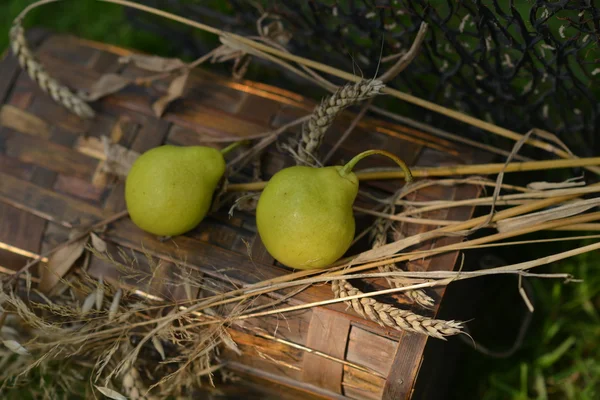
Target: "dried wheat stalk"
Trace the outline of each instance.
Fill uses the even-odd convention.
[[[378,323],[383,326],[387,326],[395,329],[424,334],[436,338],[445,340],[445,337],[455,335],[462,333],[463,326],[461,322],[440,320],[434,319],[414,313],[410,311],[397,308],[389,304],[381,303],[370,297],[357,298],[345,303],[362,316]],[[332,289],[336,298],[342,298],[364,294],[345,280],[334,280],[332,283]]]
[[[375,248],[381,247],[387,243],[387,227],[389,227],[389,221],[379,218],[375,223],[375,233],[372,247]],[[406,296],[421,306],[428,308],[432,307],[435,301],[422,290],[418,289],[404,292]],[[391,287],[401,288],[407,286],[406,280],[389,277],[385,277],[386,280]],[[389,272],[397,272],[401,270],[393,263],[377,267],[381,273]]]
[[[385,86],[380,80],[362,80],[354,84],[348,84],[340,88],[330,96],[325,98],[315,109],[308,122],[303,128],[303,132],[297,148],[297,162],[300,164],[306,164],[311,165],[315,164],[315,154],[321,144],[326,131],[333,122],[338,113],[348,107],[378,95]]]
[[[22,18],[16,18],[10,31],[10,36],[11,46],[14,54],[18,59],[21,66],[28,74],[32,80],[38,84],[40,88],[49,94],[54,100],[82,118],[93,118],[95,114],[91,107],[69,89],[50,76],[36,58],[28,47],[21,22]]]
[[[237,208],[244,211],[255,211],[258,204],[258,196],[253,192],[245,192],[236,200]],[[256,158],[252,161],[253,173],[252,181],[260,181],[262,174],[262,167],[261,154],[259,153]]]

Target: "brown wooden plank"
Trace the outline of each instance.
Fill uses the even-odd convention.
[[[51,133],[49,124],[37,116],[31,113],[9,104],[3,104],[0,109],[0,126],[12,129],[18,132],[22,133],[47,139],[50,137]]]
[[[239,346],[243,354],[241,357],[243,358],[250,355],[252,353],[259,354],[255,351],[259,350],[264,354],[273,357],[280,357],[283,362],[301,369],[304,352],[301,350],[273,340],[267,339],[236,329],[234,324],[234,328],[227,329],[235,343]]]
[[[311,112],[314,107],[315,103],[311,100],[301,95],[282,88],[259,82],[247,80],[233,80],[225,76],[205,70],[197,70],[190,78],[190,86],[194,86],[197,82],[205,82],[207,81],[216,83],[224,87],[238,90],[251,95],[276,101],[282,104],[304,109]]]
[[[43,240],[41,246],[41,253],[45,252],[65,242],[69,239],[69,235],[72,230],[68,228],[55,223],[49,223],[46,227],[44,234]]]
[[[245,284],[257,281],[261,279],[269,279],[284,274],[286,270],[276,267],[264,268],[257,264],[253,264],[247,257],[243,257],[239,254],[211,244],[186,236],[179,236],[168,241],[162,242],[155,237],[142,231],[127,217],[116,222],[111,229],[106,232],[106,238],[118,244],[138,250],[142,250],[142,246],[159,256],[168,257],[173,257],[177,260],[185,258],[189,264],[196,266],[208,275],[217,278],[223,278],[223,271],[234,284]],[[230,268],[231,265],[237,265],[237,268]]]
[[[173,125],[168,136],[167,143],[182,146],[205,146],[217,148],[221,148],[230,142],[224,141],[215,141],[216,138],[211,134],[207,135],[199,131],[199,129],[193,130],[176,125]]]
[[[422,359],[423,352],[428,339],[421,335],[404,335],[401,341],[393,361],[392,368],[384,389],[383,399],[409,399],[411,395]],[[459,252],[450,252],[427,258],[425,270],[453,270]],[[470,218],[474,209],[470,207],[450,208],[445,217],[450,220],[464,220]],[[464,186],[454,191],[454,200],[477,197],[479,190],[476,186]],[[462,237],[446,237],[435,240],[434,246],[438,247],[462,241]],[[445,289],[443,287],[436,290],[437,295],[442,299]],[[434,309],[433,318],[439,307],[439,302]]]
[[[45,225],[45,221],[39,217],[15,208],[9,205],[0,203],[0,242],[8,244],[24,250],[39,254],[41,241]],[[23,262],[28,261],[21,256],[10,252],[4,252],[0,256],[1,263],[3,267],[14,269],[18,269],[23,266]]]
[[[99,209],[81,201],[76,200],[22,180],[18,179],[6,174],[0,173],[0,197],[12,203],[17,203],[24,209],[32,210],[32,212],[42,215],[46,215],[48,219],[53,219],[59,221],[64,221],[76,225],[80,223],[89,222],[104,218],[104,213]]]
[[[259,263],[269,265],[274,265],[275,260],[269,253],[263,243],[259,235],[255,235],[255,237],[252,243],[252,246],[250,250],[252,255],[252,259]]]
[[[64,61],[70,65],[75,66],[82,67],[82,69],[90,69],[90,62],[99,51],[88,46],[78,38],[74,36],[61,34],[53,34],[42,43],[36,51],[38,58],[43,59],[47,57],[51,57],[55,59]]]
[[[0,154],[0,172],[13,176],[19,179],[27,180],[31,179],[33,172],[34,166],[30,164],[21,161],[15,158],[7,156],[1,153]],[[2,148],[3,131],[0,128],[0,148]]]
[[[426,336],[417,334],[405,334],[402,339],[401,345],[397,352],[392,365],[392,372],[387,379],[382,398],[386,400],[410,399],[412,389],[421,361],[422,351],[420,351],[425,345],[427,338]]]
[[[296,380],[301,380],[302,374],[302,350],[297,349],[277,342],[259,337],[238,329],[235,327],[228,330],[233,340],[242,354],[238,354],[225,346],[223,350],[223,356],[230,362],[238,362],[250,368],[259,368],[264,371],[284,376]]]
[[[28,91],[24,90],[17,84],[27,78],[25,72],[20,69],[16,60],[13,56],[6,56],[0,64],[0,108],[0,174],[16,181],[34,181],[44,187],[51,185],[53,177],[49,175],[47,171],[35,165],[20,161],[5,154],[10,146],[8,140],[14,136],[7,128],[14,129],[27,134],[49,139],[51,134],[49,125],[41,119],[30,113],[23,111],[31,104],[32,94]],[[39,216],[34,215],[20,208],[16,208],[4,203],[0,203],[0,241],[34,253],[40,253],[46,221]],[[13,253],[4,251],[0,258],[4,267],[17,269],[22,267],[26,259],[20,259]],[[37,29],[27,30],[27,39],[30,46],[34,48],[46,37],[46,33]],[[0,176],[0,186],[4,185],[5,178]]]
[[[235,114],[237,117],[257,123],[261,125],[270,126],[273,118],[277,113],[282,104],[274,100],[245,93],[246,95]]]
[[[207,243],[213,244],[218,246],[245,255],[249,253],[245,243],[249,244],[254,240],[255,234],[244,229],[230,225],[227,225],[209,216],[202,221],[202,224],[186,235],[192,237]]]
[[[178,303],[190,300],[182,277],[186,276],[193,282],[198,284],[191,283],[189,287],[189,293],[192,299],[196,298],[200,292],[199,288],[201,273],[184,267],[177,266],[173,263],[149,258],[145,254],[128,250],[126,255],[130,258],[125,260],[115,243],[107,242],[107,253],[120,264],[119,268],[112,262],[96,257],[91,257],[88,271],[89,275],[98,279],[102,277],[107,281],[111,281],[116,285],[123,286],[127,289],[137,289],[154,296],[158,296],[169,303]]]
[[[90,202],[96,206],[101,208],[103,197],[106,190],[102,187],[98,187],[86,180],[75,177],[62,175],[58,175],[57,179],[53,188],[57,192],[86,201]]]
[[[48,53],[45,49],[50,42],[46,42],[42,47],[38,53],[38,57],[40,61],[44,66],[50,75],[63,84],[75,91],[83,90],[88,91],[101,75],[97,72],[89,68],[84,68],[73,62],[75,57],[67,59]],[[86,51],[76,57],[82,57],[86,58],[85,63],[89,63],[90,51]]]
[[[164,115],[164,119],[178,125],[197,132],[208,138],[223,140],[226,138],[231,141],[241,140],[270,130],[268,123],[260,124],[246,120],[236,118],[219,110],[197,104],[190,99],[182,99],[177,105],[173,107]]]
[[[111,115],[101,114],[97,114],[94,120],[94,124],[90,127],[85,136],[80,136],[80,138],[88,139],[91,138],[98,139],[102,136],[106,136],[109,137],[111,131],[114,127],[119,118]]]
[[[0,104],[4,103],[9,93],[12,89],[14,84],[15,84],[16,78],[20,70],[20,67],[16,58],[11,54],[13,52],[7,51],[6,55],[1,58],[0,63],[0,77],[3,77],[0,80]]]
[[[51,171],[78,178],[85,180],[90,180],[96,168],[98,161],[68,147],[60,145],[48,140],[41,139],[27,135],[19,134],[21,135],[12,135],[6,142],[6,152],[8,155],[18,159],[26,163],[33,163]]]
[[[267,372],[260,369],[252,368],[240,363],[232,362],[227,364],[227,368],[237,373],[250,375],[254,378],[261,379],[279,386],[284,386],[291,387],[295,390],[292,398],[297,399],[321,399],[342,400],[347,399],[346,397],[316,386],[301,382],[279,375]]]
[[[30,88],[24,87],[18,83],[11,93],[9,103],[6,103],[25,111],[30,105],[33,100],[34,94]],[[22,81],[20,78],[18,82]]]
[[[308,330],[307,343],[307,347],[317,350],[334,357],[343,359],[345,355],[346,344],[348,340],[350,325],[349,320],[337,314],[318,308],[313,311],[311,322]],[[341,363],[318,356],[311,353],[304,354],[303,375],[303,381],[326,389],[336,393],[342,393],[341,381],[342,383],[343,365]]]
[[[356,326],[352,326],[349,333],[349,337],[346,355],[346,360],[368,368],[381,374],[387,376],[390,370],[393,357],[395,353],[398,342],[362,329]],[[368,342],[368,346],[364,345]]]
[[[236,118],[219,108],[213,107],[214,102],[205,101],[205,91],[211,88],[192,90],[190,95],[186,93],[185,97],[170,105],[163,118],[180,126],[196,132],[207,139],[204,140],[235,141],[268,130],[270,116],[257,118],[261,123],[254,122],[251,118],[247,120]],[[154,99],[141,89],[129,87],[109,97],[105,98],[102,102],[105,106],[123,108],[149,116],[155,116],[151,106]],[[235,101],[241,101],[241,97]]]
[[[136,122],[141,125],[131,146],[131,150],[135,151],[141,154],[148,150],[164,143],[164,140],[171,126],[171,124],[166,121],[157,119],[150,117]]]
[[[106,233],[107,240],[113,241],[117,244],[140,251],[144,251],[156,257],[169,261],[174,260],[184,260],[205,274],[212,277],[239,285],[249,284],[283,275],[291,272],[290,270],[282,267],[260,264],[246,256],[184,236],[174,238],[166,242],[162,242],[152,235],[144,233],[127,218],[118,221]],[[325,308],[345,315],[351,321],[359,322],[363,326],[381,334],[393,338],[399,337],[400,333],[394,330],[383,328],[374,322],[365,320],[355,313],[349,313],[346,306],[342,303],[335,303]],[[330,286],[315,284],[287,301],[292,304],[299,304],[333,298]]]
[[[95,123],[90,119],[83,119],[74,114],[60,104],[56,103],[53,99],[43,93],[39,93],[33,100],[29,112],[37,116],[41,119],[50,124],[61,128],[69,132],[79,134],[83,134]]]
[[[149,117],[133,114],[127,114],[120,118],[128,117],[127,123],[130,128],[123,128],[127,130],[131,129],[130,133],[124,134],[123,139],[131,142],[130,149],[141,154],[150,149],[162,145],[170,128],[170,124],[163,120],[159,120]],[[117,212],[126,209],[124,194],[124,181],[119,181],[113,188],[110,194],[105,201],[105,209],[111,212]]]
[[[376,400],[381,399],[381,394],[385,383],[384,379],[362,371],[345,365],[344,368],[344,379],[342,383],[344,395],[350,398],[362,400],[363,399],[371,399]]]
[[[233,115],[238,113],[242,104],[249,95],[246,93],[220,84],[209,80],[210,79],[192,79],[188,81],[189,85],[186,96],[201,104],[218,109],[223,112]]]

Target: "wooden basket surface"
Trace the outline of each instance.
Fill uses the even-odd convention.
[[[225,146],[229,142],[272,129],[312,111],[316,103],[297,94],[255,82],[233,80],[202,71],[192,74],[184,98],[172,104],[162,118],[155,117],[150,105],[166,90],[166,83],[143,88],[131,86],[94,104],[96,119],[86,122],[52,101],[28,77],[8,53],[0,63],[0,251],[0,265],[5,273],[22,267],[27,260],[67,240],[72,227],[94,223],[124,209],[123,182],[108,178],[98,168],[104,156],[100,139],[101,135],[140,153],[160,144]],[[266,393],[273,384],[287,386],[285,398],[344,398],[393,399],[410,398],[428,339],[424,336],[394,331],[364,319],[341,303],[290,313],[284,320],[275,316],[246,321],[232,326],[230,332],[242,351],[242,357],[225,348],[223,354],[230,369],[257,382]],[[288,269],[278,266],[261,245],[252,213],[237,212],[231,219],[224,208],[210,216],[192,232],[164,243],[142,232],[127,217],[109,225],[103,236],[113,253],[124,247],[139,255],[140,268],[147,268],[142,251],[164,260],[163,278],[172,274],[168,261],[174,258],[185,259],[199,277],[205,275],[240,286],[289,273]],[[32,31],[28,40],[51,75],[72,88],[86,90],[103,74],[116,71],[128,76],[146,76],[150,72],[118,63],[118,58],[130,51],[70,37]],[[367,148],[382,148],[399,155],[410,165],[431,166],[473,162],[477,155],[448,142],[410,128],[366,118],[336,153],[333,164],[347,159]],[[451,187],[431,186],[412,195],[410,199],[457,200],[477,196],[477,189],[471,186]],[[134,284],[139,290],[169,299],[185,299],[184,289],[163,284],[161,278]],[[299,304],[333,298],[330,285],[315,285],[287,300],[287,304]],[[414,270],[453,270],[457,254],[449,253],[406,266]],[[284,166],[292,165],[292,160],[273,148],[264,159],[262,173],[265,180]],[[89,268],[90,274],[118,282],[120,273],[108,263],[93,256]],[[473,210],[468,206],[428,213],[424,218],[468,220]],[[321,150],[327,152],[351,122],[352,114],[347,112],[337,120]],[[394,192],[403,181],[381,181],[360,185],[362,189],[378,194]],[[292,346],[291,342],[364,367],[377,373],[371,374]],[[423,225],[400,224],[397,228],[406,236],[434,228]],[[247,326],[258,327],[285,342],[277,342],[249,333]],[[448,237],[425,244],[422,249],[458,242],[460,238]],[[387,166],[374,156],[362,162],[360,168]],[[357,216],[357,227],[369,226],[374,217]],[[430,293],[436,300],[435,314],[445,290],[439,289]],[[403,307],[414,307],[404,296],[393,296]],[[386,288],[384,281],[371,284],[376,288]]]

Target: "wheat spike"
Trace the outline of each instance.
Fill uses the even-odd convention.
[[[298,145],[296,157],[298,164],[304,164],[313,165],[316,158],[315,154],[321,144],[326,131],[333,122],[338,113],[345,108],[363,101],[379,94],[385,86],[380,80],[362,80],[354,84],[348,84],[340,88],[330,96],[326,97],[314,110],[308,122],[304,125],[301,139]]]
[[[372,298],[365,297],[358,299],[352,299],[346,303],[362,316],[378,323],[383,326],[387,326],[395,329],[418,333],[445,340],[445,337],[455,335],[462,333],[462,322],[440,320],[434,319],[414,313],[410,311],[397,308],[391,305],[379,302]],[[332,289],[336,298],[342,298],[364,294],[345,280],[334,280],[332,283]]]
[[[24,29],[21,24],[21,19],[16,19],[10,31],[10,35],[11,47],[14,54],[18,59],[19,63],[33,81],[37,83],[40,88],[51,96],[54,100],[82,118],[93,118],[95,114],[91,107],[65,86],[61,84],[49,75],[28,47],[24,33]]]
[[[375,232],[372,247],[375,248],[381,247],[387,243],[387,229],[389,226],[391,221],[386,219],[380,218],[375,223]],[[403,292],[406,296],[421,306],[427,308],[431,308],[435,303],[433,298],[426,294],[424,290],[417,289]],[[407,285],[405,282],[391,277],[385,277],[386,280],[391,287],[401,288]],[[387,272],[397,272],[401,270],[393,263],[377,267],[379,271],[384,273]]]

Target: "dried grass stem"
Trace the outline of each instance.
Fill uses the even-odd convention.
[[[410,169],[414,178],[452,176],[481,174],[481,175],[501,173],[504,169],[504,173],[515,172],[569,168],[597,165],[600,165],[600,157],[592,157],[590,158],[582,158],[559,160],[551,160],[511,163],[505,166],[505,163],[488,164],[468,165],[445,167],[422,168],[416,167]],[[400,170],[394,170],[384,169],[384,170],[373,172],[357,171],[356,174],[359,180],[363,181],[370,180],[383,180],[400,179],[404,178],[404,173]],[[227,190],[232,192],[241,191],[257,191],[262,190],[265,186],[267,182],[254,182],[250,183],[234,184],[228,186]]]

